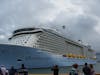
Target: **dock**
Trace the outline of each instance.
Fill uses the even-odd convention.
[[[28,74],[31,75],[54,75],[52,74]],[[58,74],[61,75],[69,75],[67,73],[65,74]],[[96,73],[96,75],[100,75],[100,73]],[[80,74],[78,75],[82,75],[84,74]]]
[[[28,74],[31,75],[54,75],[52,74]],[[67,74],[58,74],[61,75],[69,75]]]

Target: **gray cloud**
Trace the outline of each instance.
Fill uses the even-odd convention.
[[[0,0],[0,41],[1,43],[5,43],[7,40],[6,36],[7,37],[10,37],[12,32],[16,29],[26,27],[40,27],[51,28],[55,30],[55,28],[58,32],[63,33],[63,35],[70,38],[74,40],[83,40],[83,42],[87,43],[93,46],[93,48],[97,51],[99,51],[99,46],[100,42],[99,38],[100,36],[100,32],[95,29],[95,27],[100,26],[99,23],[100,23],[99,21],[100,17],[99,12],[100,14],[99,5],[100,1],[98,0],[79,0],[75,1],[71,0],[36,0],[8,0]],[[66,27],[64,30],[62,27],[64,24]]]

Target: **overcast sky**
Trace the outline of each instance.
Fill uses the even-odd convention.
[[[59,33],[63,33],[63,35],[76,41],[78,40],[82,40],[82,44],[83,43],[87,45],[91,45],[93,49],[97,51],[98,52],[100,52],[99,50],[100,48],[100,0],[0,0],[0,43],[6,43],[8,38],[10,37],[12,32],[17,29],[19,28],[32,27],[36,27],[47,28],[55,30],[59,32]],[[65,27],[63,30],[62,26],[66,26]]]

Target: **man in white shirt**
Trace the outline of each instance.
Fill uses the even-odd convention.
[[[4,65],[1,65],[1,68],[0,68],[3,75],[6,75],[7,74],[7,70]]]

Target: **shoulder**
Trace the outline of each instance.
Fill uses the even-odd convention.
[[[73,75],[77,73],[77,71],[75,70],[70,70],[70,74]]]
[[[91,69],[91,72],[95,72],[95,70],[93,69]]]

